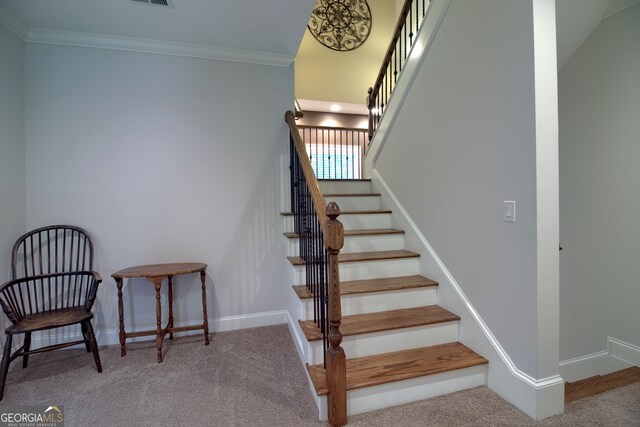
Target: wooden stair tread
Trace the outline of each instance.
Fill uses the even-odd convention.
[[[395,259],[412,258],[417,258],[421,256],[417,253],[405,250],[392,250],[388,251],[359,252],[353,253],[342,253],[338,255],[338,262],[350,262],[371,261]]]
[[[437,282],[419,275],[407,276],[385,278],[371,279],[347,281],[340,283],[340,287],[341,295],[347,295],[363,293],[391,291],[417,288],[437,286]],[[306,288],[306,285],[294,285],[293,288],[300,299],[309,299],[313,297],[313,293]]]
[[[358,215],[379,214],[390,214],[393,212],[390,210],[360,210],[356,211],[341,211],[340,215]],[[281,212],[282,217],[283,216],[292,216],[295,214],[292,212]]]
[[[370,179],[361,178],[359,179],[318,179],[318,181],[323,182],[323,181],[332,182],[363,182],[361,181],[369,182],[372,180]]]
[[[441,307],[435,305],[412,308],[391,310],[387,311],[352,315],[343,317],[340,329],[343,336],[348,336],[383,331],[448,322],[460,320],[460,317]],[[308,341],[322,340],[322,333],[313,320],[299,320],[300,325],[303,332]]]
[[[328,194],[323,194],[323,197],[380,197],[382,193],[330,193]]]
[[[392,250],[390,251],[358,252],[350,253],[340,253],[338,256],[338,262],[341,263],[354,262],[373,261],[392,260],[396,259],[417,258],[421,256],[417,253],[405,250]],[[287,257],[291,264],[295,266],[305,265],[304,260],[300,257]]]
[[[417,348],[389,353],[346,360],[347,391],[424,376],[430,375],[487,364],[488,360],[473,351],[459,342],[453,342],[434,346]],[[317,365],[306,365],[316,391],[319,396],[328,394],[326,383],[326,372],[322,364]]]
[[[351,215],[370,214],[391,214],[392,212],[391,210],[387,210],[379,209],[377,210],[367,210],[347,211],[341,211],[340,215]]]
[[[406,232],[403,230],[390,228],[386,229],[370,229],[348,230],[343,231],[345,237],[363,236],[382,235],[386,235],[403,234]],[[286,232],[282,234],[288,238],[299,238],[299,234],[290,232]]]

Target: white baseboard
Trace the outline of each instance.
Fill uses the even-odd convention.
[[[223,317],[209,319],[209,328],[210,332],[221,332],[280,324],[288,323],[288,314],[286,310],[275,311]],[[32,341],[32,348],[37,348],[58,343],[77,340],[81,340],[82,336],[79,327],[70,327],[60,331],[52,330],[33,334]],[[100,346],[119,344],[119,329],[108,329],[106,330],[96,329],[95,333],[97,341]],[[147,337],[128,338],[126,342],[135,342],[152,340],[156,337],[151,336]],[[204,333],[200,330],[179,332],[176,336],[196,335]],[[155,324],[135,328],[138,330],[155,329]],[[199,324],[199,323],[180,324],[179,326],[191,326]]]
[[[598,375],[602,375],[628,368],[632,366],[640,366],[640,347],[625,342],[611,337],[607,337],[607,341],[606,350],[562,361],[559,364],[560,375],[568,382],[572,382]]]
[[[421,268],[428,264],[438,277],[431,277],[440,281],[438,301],[442,291],[455,298],[455,311],[462,317],[460,341],[490,360],[488,379],[489,387],[511,403],[533,418],[539,420],[563,412],[564,408],[564,380],[559,374],[546,378],[536,379],[519,370],[482,318],[459,285],[398,199],[378,172],[373,168],[371,176],[374,189],[382,194],[383,208],[390,208],[393,212],[392,226],[405,229],[405,241],[409,245],[406,249],[421,253]]]
[[[636,366],[640,366],[640,347],[634,345],[611,337],[607,337],[607,347],[609,352],[611,356],[627,364]]]
[[[607,351],[602,351],[562,361],[559,364],[560,375],[568,382],[572,382],[598,375],[603,375],[630,367],[631,365],[614,357]]]
[[[233,316],[229,316],[216,319],[209,320],[210,328],[213,327],[212,332],[220,332],[236,330],[250,328],[268,326],[287,323],[287,318],[288,314],[286,310],[275,311],[249,314]]]

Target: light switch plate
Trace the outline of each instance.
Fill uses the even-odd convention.
[[[515,223],[516,221],[516,201],[504,201],[504,222],[511,222]]]

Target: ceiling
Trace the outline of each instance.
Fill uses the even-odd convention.
[[[173,8],[142,4],[126,0],[0,0],[0,20],[27,38],[29,30],[36,36],[42,37],[42,30],[47,30],[48,39],[60,32],[78,34],[95,34],[132,39],[141,39],[174,43],[267,53],[293,58],[296,54],[315,0],[171,0]],[[601,20],[639,1],[637,0],[557,0],[558,44],[559,66],[563,65]]]
[[[557,45],[558,59],[558,69],[562,68],[570,58],[602,20],[606,19],[611,16],[637,3],[640,0],[556,0]]]
[[[303,36],[315,0],[171,0],[174,8],[137,3],[130,0],[0,0],[0,8],[4,10],[5,22],[17,19],[13,26],[23,24],[26,33],[43,34],[39,29],[49,30],[49,36],[55,32],[99,34],[124,38],[141,39],[267,53],[294,57]]]
[[[315,0],[171,0],[172,8],[137,3],[130,0],[0,0],[0,21],[27,41],[125,49],[251,62],[283,66],[289,66],[293,61],[300,45]],[[640,0],[557,0],[558,65],[560,69],[602,20],[638,2]],[[311,102],[311,109],[327,110],[328,102]],[[362,106],[345,104],[343,110],[361,113]]]
[[[303,111],[332,112],[345,114],[368,115],[368,110],[365,104],[357,104],[342,102],[333,102],[318,100],[298,99],[300,106]],[[337,110],[331,108],[336,108],[337,105]]]

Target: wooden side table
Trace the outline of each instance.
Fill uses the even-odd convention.
[[[204,329],[205,345],[209,345],[209,338],[205,282],[207,265],[203,263],[171,263],[169,264],[161,264],[137,266],[124,269],[117,272],[112,275],[116,282],[118,293],[119,326],[120,326],[119,337],[121,349],[121,357],[126,356],[126,338],[156,335],[157,360],[160,364],[163,360],[162,353],[163,338],[169,333],[169,339],[173,340],[173,333],[187,331]],[[154,284],[156,292],[156,329],[144,331],[125,333],[123,301],[122,293],[123,281],[126,278],[141,278],[142,276]],[[199,325],[180,327],[174,327],[173,310],[173,276],[200,272],[202,287],[203,324]],[[167,325],[162,329],[161,322],[161,311],[160,294],[162,281],[166,278],[168,279],[168,294],[169,316]]]

